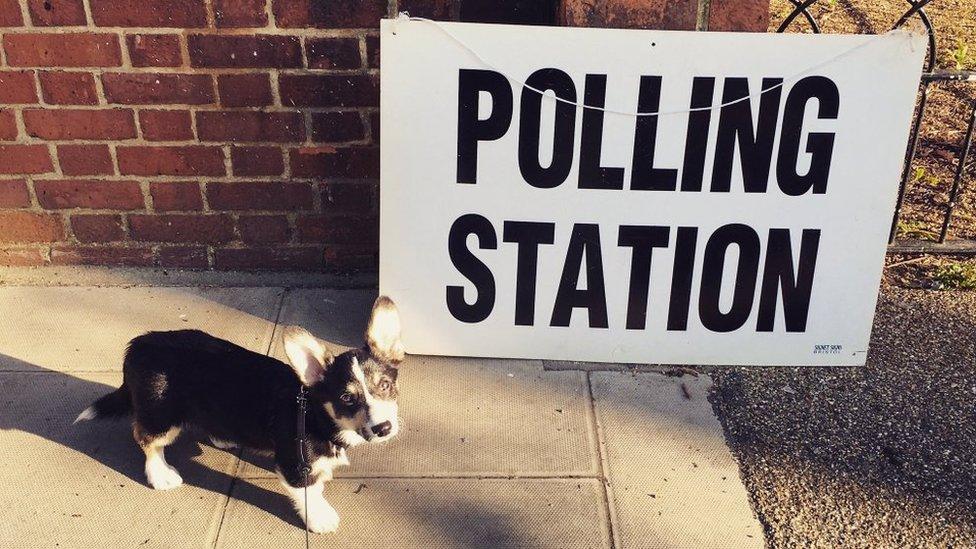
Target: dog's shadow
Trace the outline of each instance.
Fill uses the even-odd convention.
[[[79,412],[97,398],[113,390],[115,386],[78,377],[69,373],[56,372],[0,353],[0,370],[6,373],[0,377],[0,431],[10,430],[28,433],[87,456],[114,471],[142,489],[149,490],[144,473],[144,455],[133,440],[130,421],[126,419],[72,423]],[[166,448],[166,460],[179,471],[185,483],[226,497],[233,491],[234,497],[300,528],[304,527],[295,513],[284,513],[286,496],[252,483],[242,490],[239,484],[248,482],[233,475],[240,451],[209,448],[205,457],[204,446],[209,446],[209,441],[191,430],[183,433],[175,443]],[[86,378],[122,379],[120,372],[95,373],[76,373]],[[47,475],[77,476],[77,470],[48,470]],[[61,448],[42,450],[46,452],[62,452]],[[258,466],[267,468],[267,461],[261,461]]]

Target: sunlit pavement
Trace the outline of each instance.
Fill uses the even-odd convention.
[[[586,371],[584,364],[410,356],[401,373],[401,436],[384,446],[353,449],[351,466],[340,470],[325,492],[342,517],[338,534],[311,537],[315,547],[618,547],[784,547],[976,546],[976,406],[976,293],[885,289],[880,297],[868,365],[862,368],[710,368],[682,376],[630,371],[618,365],[612,371]],[[159,286],[141,279],[137,288],[124,285],[128,274],[102,273],[91,287],[0,286],[0,449],[5,464],[0,470],[0,547],[301,547],[305,535],[264,456],[216,449],[189,433],[167,451],[186,483],[175,491],[157,492],[146,487],[141,456],[124,421],[70,425],[79,410],[120,383],[124,343],[146,330],[200,328],[256,351],[283,357],[277,336],[283,324],[302,324],[338,348],[359,345],[372,292],[302,288]]]
[[[325,492],[342,517],[338,534],[311,537],[314,547],[514,547],[761,547],[764,535],[708,400],[710,377],[614,371],[546,370],[541,362],[411,356],[400,372],[402,435],[388,444],[351,451],[352,466],[341,470]],[[2,547],[301,547],[305,535],[264,456],[214,449],[201,437],[185,434],[166,454],[186,483],[172,491],[157,492],[146,487],[141,456],[126,421],[70,424],[80,409],[121,382],[121,357],[127,340],[147,330],[199,328],[262,353],[282,357],[278,335],[283,324],[300,324],[339,347],[360,346],[372,292],[357,290],[258,288],[0,286],[0,419]]]

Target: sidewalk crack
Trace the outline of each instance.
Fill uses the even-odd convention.
[[[589,402],[588,413],[595,432],[596,442],[600,465],[600,479],[603,486],[602,492],[605,516],[609,532],[609,545],[611,549],[615,549],[617,544],[617,535],[613,509],[612,491],[608,473],[606,452],[603,431],[597,416],[595,399],[593,395],[591,376],[592,372],[584,372],[587,398]]]

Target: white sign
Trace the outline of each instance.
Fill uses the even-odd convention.
[[[405,346],[410,353],[639,363],[797,365],[864,365],[887,240],[925,47],[925,37],[900,31],[881,36],[795,35],[532,27],[394,20],[381,25],[381,219],[380,290],[400,305]]]

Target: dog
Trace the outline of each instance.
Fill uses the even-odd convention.
[[[165,460],[164,448],[175,440],[184,427],[193,427],[207,434],[216,447],[227,448],[241,446],[272,454],[277,472],[291,501],[311,532],[324,533],[336,531],[340,517],[323,495],[324,482],[331,479],[334,467],[349,464],[346,449],[364,442],[385,441],[397,435],[399,429],[397,372],[404,358],[399,313],[393,301],[381,295],[372,307],[363,347],[332,356],[323,343],[301,327],[288,327],[283,333],[284,350],[290,365],[196,330],[151,332],[132,339],[125,353],[122,385],[84,410],[74,422],[132,415],[133,437],[145,454],[145,472],[149,486],[160,491],[181,486],[182,476]],[[303,388],[307,399],[304,448],[298,448],[299,395]],[[310,465],[311,472],[305,475],[304,464]]]

